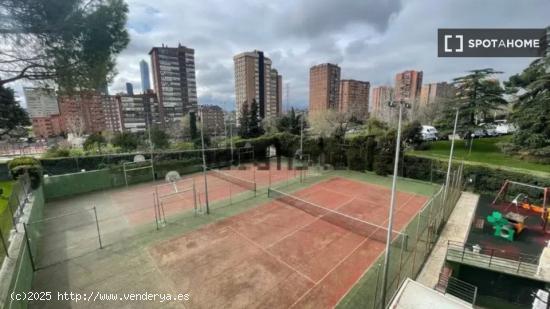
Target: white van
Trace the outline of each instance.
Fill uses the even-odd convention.
[[[438,132],[436,128],[432,126],[424,125],[422,125],[422,131],[421,129],[422,139],[425,141],[434,141],[438,139]]]
[[[515,126],[514,125],[509,123],[505,120],[496,120],[495,123],[496,125],[495,130],[498,135],[503,135],[510,134],[516,131],[517,130]]]

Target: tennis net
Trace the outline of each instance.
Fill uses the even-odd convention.
[[[252,181],[240,178],[218,170],[210,170],[212,176],[219,178],[223,180],[227,181],[245,188],[249,190],[256,191],[256,183]]]
[[[297,208],[313,216],[345,229],[358,235],[372,239],[381,242],[386,243],[387,232],[387,228],[359,219],[343,213],[320,206],[297,197],[271,188],[268,188],[268,196],[280,202]],[[404,234],[394,230],[392,233],[392,239],[394,239],[398,236],[407,236]]]

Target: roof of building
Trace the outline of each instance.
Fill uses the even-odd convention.
[[[407,278],[398,291],[388,308],[397,309],[423,309],[427,308],[452,309],[473,308],[472,305],[453,296],[441,293],[433,289],[427,287],[409,278]]]

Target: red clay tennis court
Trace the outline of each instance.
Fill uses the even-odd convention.
[[[178,290],[187,291],[191,294],[191,307],[205,308],[230,307],[292,307],[323,308],[335,306],[384,250],[384,242],[376,231],[369,234],[362,233],[361,229],[334,219],[327,210],[338,214],[338,218],[369,222],[370,226],[385,225],[391,190],[385,187],[337,177],[334,177],[292,194],[293,199],[320,206],[321,213],[292,204],[285,196],[279,196],[266,204],[184,235],[152,246],[149,251],[162,274],[171,281]],[[397,197],[397,206],[394,225],[396,230],[401,230],[421,208],[428,199],[424,196],[400,192]]]
[[[175,184],[160,181],[123,188],[111,191],[110,198],[117,212],[125,215],[130,225],[138,225],[153,222],[155,219],[154,196],[156,186],[158,195],[165,196],[162,207],[163,215],[170,216],[193,210],[194,206],[203,207],[206,201],[204,174],[198,173],[184,177]],[[208,199],[210,203],[220,201],[228,201],[243,193],[252,191],[256,188],[263,188],[300,177],[300,170],[290,169],[285,165],[277,169],[275,165],[267,169],[252,165],[244,165],[240,168],[224,169],[220,171],[212,170],[207,173],[208,193]],[[237,182],[225,179],[220,173],[235,177]],[[173,194],[176,190],[178,194]]]

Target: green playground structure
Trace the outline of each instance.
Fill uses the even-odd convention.
[[[503,217],[502,213],[497,211],[493,211],[492,215],[487,216],[487,220],[492,226],[494,230],[494,236],[503,238],[513,242],[514,236],[516,234],[516,230],[513,224],[510,223],[507,219]]]

